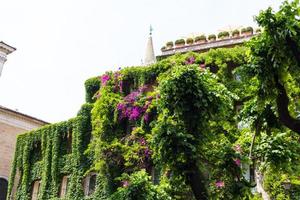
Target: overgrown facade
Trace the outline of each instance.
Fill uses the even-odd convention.
[[[86,81],[86,103],[81,108],[76,117],[68,121],[46,126],[38,130],[27,133],[18,137],[17,146],[9,188],[9,199],[23,200],[70,199],[153,200],[174,199],[261,199],[258,194],[253,194],[250,189],[255,187],[253,176],[246,178],[245,173],[251,165],[252,172],[262,170],[266,176],[264,186],[273,197],[281,196],[287,199],[297,199],[300,195],[299,185],[297,181],[300,145],[295,142],[300,137],[281,125],[269,127],[270,121],[277,117],[270,105],[258,107],[256,95],[259,91],[257,78],[247,78],[245,68],[248,64],[249,47],[240,47],[213,49],[204,53],[195,53],[177,54],[145,67],[128,67],[115,72],[110,72]],[[258,136],[255,127],[258,118],[252,117],[257,114],[264,120]],[[290,190],[286,191],[281,185],[287,177],[293,181]],[[273,133],[275,137],[268,137]],[[277,149],[285,149],[285,152]],[[275,161],[270,158],[276,157]]]

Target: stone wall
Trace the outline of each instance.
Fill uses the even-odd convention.
[[[6,108],[0,106],[0,177],[5,178],[7,181],[10,173],[12,160],[14,156],[15,148],[16,141],[17,135],[39,127],[48,123],[37,119],[23,114]]]

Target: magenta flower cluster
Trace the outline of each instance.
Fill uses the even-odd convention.
[[[192,56],[188,58],[185,63],[187,65],[196,63],[195,62],[195,58]]]
[[[147,90],[149,86],[147,85],[143,85],[145,86],[142,86],[136,91],[131,92],[130,94],[125,97],[124,98],[124,103],[120,103],[117,105],[117,109],[119,113],[119,119],[122,119],[127,118],[132,121],[134,121],[138,120],[141,116],[141,115],[145,114],[144,117],[144,121],[147,122],[149,121],[149,114],[147,113],[145,113],[152,101],[153,97],[147,99],[146,104],[142,107],[135,105],[136,100],[137,101],[141,94]]]
[[[217,188],[223,188],[225,185],[224,181],[220,181],[220,180],[216,182],[215,185]]]
[[[206,67],[206,65],[204,63],[199,65],[201,69],[205,69]]]
[[[111,77],[107,74],[105,74],[101,76],[101,85],[104,86],[105,86],[107,82],[110,78]]]
[[[242,149],[241,145],[239,144],[236,145],[232,148],[239,154],[241,154],[243,152]],[[236,159],[233,159],[236,165],[240,167],[241,165],[241,160],[238,158],[234,158]]]
[[[125,180],[126,181],[122,181],[122,187],[128,187],[129,185],[129,181]]]
[[[241,160],[239,159],[234,159],[235,164],[238,166],[242,165],[241,164]]]
[[[241,153],[242,153],[242,149],[240,144],[238,144],[233,147],[236,152]]]

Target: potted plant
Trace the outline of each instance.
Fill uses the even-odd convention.
[[[194,41],[196,41],[194,42],[198,44],[205,43],[207,41],[206,38],[206,36],[204,35],[199,35],[201,36],[196,36]]]
[[[170,41],[166,43],[166,48],[170,49],[171,47],[172,49],[174,45],[173,41]]]
[[[236,29],[232,31],[232,36],[235,38],[240,36],[240,31],[237,29]]]
[[[223,31],[218,34],[218,39],[225,39],[229,38],[229,34],[230,35],[228,31]]]
[[[216,35],[214,34],[212,34],[208,36],[208,40],[211,41],[215,41],[216,39]]]
[[[178,47],[186,45],[185,44],[185,40],[183,39],[179,39],[175,41],[175,46]]]
[[[163,46],[161,49],[162,52],[166,50],[166,46]]]
[[[251,27],[246,27],[248,28],[243,28],[241,31],[242,36],[248,36],[253,34],[253,28]]]
[[[188,38],[187,37],[186,42],[188,45],[192,45],[194,43],[194,39],[192,38]]]

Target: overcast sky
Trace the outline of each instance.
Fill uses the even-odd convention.
[[[75,116],[80,107],[84,102],[84,81],[90,77],[100,75],[109,70],[115,70],[123,66],[139,65],[145,53],[145,48],[150,24],[154,27],[153,38],[156,55],[160,54],[160,48],[168,41],[199,33],[216,33],[229,27],[254,26],[253,18],[260,10],[271,6],[276,9],[282,1],[266,0],[125,0],[0,0],[1,9],[0,14],[0,40],[17,48],[15,52],[9,55],[0,78],[0,105],[31,115],[49,122],[56,122],[68,119]]]

